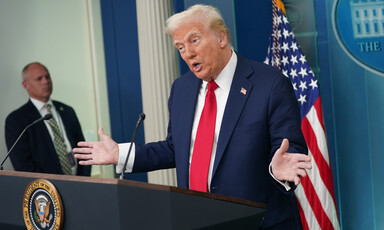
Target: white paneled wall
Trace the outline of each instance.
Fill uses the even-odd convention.
[[[168,108],[167,104],[172,82],[179,76],[178,67],[178,55],[176,50],[172,44],[172,39],[165,34],[165,22],[168,17],[173,14],[171,0],[160,0],[156,1],[150,0],[136,0],[138,28],[140,63],[143,105],[143,109],[147,116],[144,125],[146,142],[164,140],[166,136],[169,117]],[[176,174],[174,169],[169,170],[162,170],[148,173],[148,179],[150,183],[153,183],[176,186]]]

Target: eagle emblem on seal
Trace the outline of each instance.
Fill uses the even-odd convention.
[[[45,195],[41,194],[42,195],[38,195],[34,201],[35,203],[35,207],[34,218],[37,224],[38,222],[42,228],[49,227],[51,222],[52,216],[52,214],[50,214],[50,206],[51,202]],[[48,217],[49,215],[49,219]]]

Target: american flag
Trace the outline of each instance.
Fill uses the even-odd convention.
[[[290,78],[301,110],[302,128],[303,133],[308,146],[308,153],[312,160],[312,169],[307,171],[308,176],[301,179],[301,184],[296,188],[295,193],[300,213],[303,229],[340,229],[335,200],[332,173],[330,162],[322,113],[321,100],[319,93],[318,82],[304,56],[299,45],[296,40],[285,14],[284,6],[281,0],[272,0],[273,16],[273,29],[265,63],[277,67],[285,76]]]

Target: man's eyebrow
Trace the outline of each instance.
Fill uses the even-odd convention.
[[[197,30],[192,30],[188,32],[183,38],[183,40],[187,40],[191,37],[195,35],[199,34],[201,33]],[[174,46],[176,46],[181,43],[182,43],[182,42],[178,40],[174,40]]]
[[[179,42],[181,41],[176,40],[174,40],[173,45],[176,46],[183,43]]]
[[[184,39],[188,40],[188,38],[189,38],[196,35],[200,33],[198,30],[192,30],[188,32],[184,37]]]

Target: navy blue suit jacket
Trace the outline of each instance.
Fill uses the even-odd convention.
[[[288,193],[270,176],[268,167],[275,152],[280,146],[284,138],[288,139],[290,143],[288,152],[297,153],[307,153],[307,147],[301,131],[301,123],[298,103],[290,80],[274,68],[266,65],[248,60],[238,55],[238,61],[222,121],[210,189],[211,193],[221,194],[267,204],[268,208],[262,225],[262,229],[271,227],[290,220],[295,225],[292,229],[301,228],[296,201],[293,191],[295,187]],[[185,188],[189,188],[189,165],[191,134],[198,94],[201,82],[193,73],[188,72],[174,82],[169,100],[170,121],[166,140],[145,145],[137,145],[133,171],[144,171],[176,167],[178,186]],[[246,95],[240,92],[242,88],[246,89]],[[275,229],[287,229],[285,227]]]
[[[13,166],[16,171],[38,172],[44,173],[63,174],[55,148],[48,130],[44,122],[40,122],[30,127],[27,131],[26,131],[12,151],[10,156]],[[20,134],[25,127],[42,116],[30,100],[28,102],[7,116],[5,124],[5,137],[8,150],[9,150]],[[84,140],[80,124],[74,110],[70,107],[57,101],[52,101],[63,122],[67,136],[72,147],[77,146],[77,142]],[[90,174],[91,167],[78,165],[77,175],[89,176]]]

